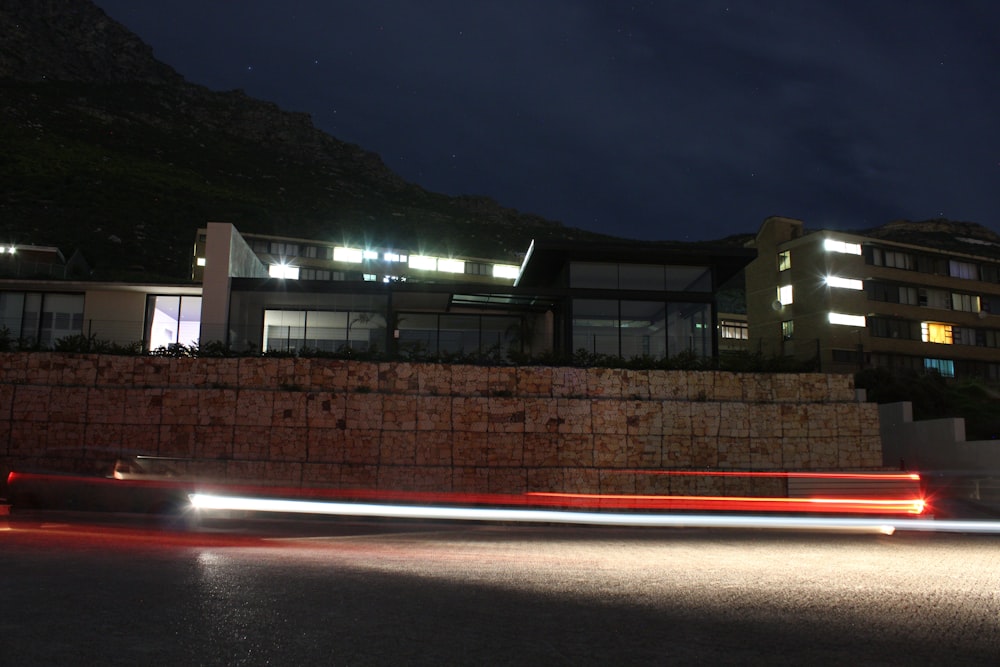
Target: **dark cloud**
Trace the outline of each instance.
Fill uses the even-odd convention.
[[[360,3],[248,0],[238,3],[173,0],[168,3],[98,0],[98,4],[152,45],[157,56],[192,81],[218,89],[239,88],[290,110],[309,112],[320,129],[379,153],[398,174],[429,189],[452,194],[486,194],[506,205],[582,227],[645,239],[710,239],[755,230],[765,215],[786,214],[804,218],[809,224],[859,229],[899,218],[949,217],[1000,227],[1000,48],[995,36],[1000,10],[993,2],[879,1],[644,2],[483,0],[473,2],[382,0]]]

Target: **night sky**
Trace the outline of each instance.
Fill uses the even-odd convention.
[[[486,195],[507,206],[577,227],[634,239],[709,240],[755,231],[768,214],[802,218],[810,228],[865,229],[898,219],[944,218],[977,222],[1000,232],[1000,3],[990,0],[770,0],[623,2],[603,0],[95,0],[99,6],[153,47],[155,56],[189,80],[216,90],[239,89],[291,111],[308,112],[319,129],[378,154],[400,176],[436,193]]]

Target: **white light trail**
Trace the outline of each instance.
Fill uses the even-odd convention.
[[[504,521],[614,526],[787,529],[872,532],[890,535],[897,531],[983,533],[1000,534],[1000,521],[947,520],[865,517],[766,516],[752,515],[587,512],[564,510],[544,510],[491,507],[483,508],[331,502],[230,496],[196,493],[189,496],[192,506],[200,510],[231,510],[392,518],[488,521]]]

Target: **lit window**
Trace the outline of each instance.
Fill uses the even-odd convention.
[[[949,276],[967,279],[978,280],[978,268],[976,264],[954,260],[949,260]]]
[[[350,263],[361,263],[363,258],[362,250],[343,247],[334,247],[333,257],[334,261]]]
[[[364,250],[362,254],[364,260],[377,260],[379,255],[377,251],[368,250]]]
[[[400,262],[400,255],[396,253],[386,252],[383,256],[384,261],[391,262]]]
[[[953,336],[952,325],[942,323],[930,322],[921,322],[921,338],[923,342],[943,344],[953,344]]]
[[[377,274],[366,273],[364,274],[363,275],[363,280],[366,281],[370,282],[374,282],[378,281],[378,277]]]
[[[778,270],[783,271],[787,270],[791,268],[790,251],[786,251],[779,252],[778,257]]]
[[[464,260],[448,259],[443,258],[438,260],[437,269],[442,272],[457,273],[465,273],[465,264]]]
[[[851,243],[830,239],[824,239],[824,250],[831,252],[835,252],[849,254],[858,255],[862,255],[861,245],[857,243]]]
[[[790,340],[793,338],[794,330],[794,320],[786,320],[781,323],[782,333],[783,340]]]
[[[842,288],[856,290],[863,290],[863,283],[861,280],[844,278],[835,276],[828,276],[826,279],[826,283],[831,287]]]
[[[954,377],[954,361],[941,359],[928,359],[924,359],[924,368],[930,370],[935,370],[939,372],[941,376],[948,377]]]
[[[206,259],[203,257],[198,257],[196,260],[196,265],[202,267],[206,266]]]
[[[978,313],[981,309],[981,300],[979,296],[973,295],[952,293],[952,310]]]
[[[410,268],[424,270],[435,270],[437,267],[437,258],[430,256],[410,256],[408,263]]]
[[[291,265],[274,264],[269,266],[269,275],[273,278],[298,280],[299,276],[299,268]]]
[[[492,270],[492,274],[494,278],[505,279],[516,279],[519,274],[519,266],[510,265],[494,264]]]
[[[830,312],[828,316],[828,320],[830,324],[864,327],[866,326],[866,320],[864,315],[854,315],[832,312]]]
[[[788,305],[793,303],[793,287],[790,285],[786,285],[778,287],[778,300],[781,305]]]
[[[720,332],[720,337],[724,339],[743,340],[748,340],[748,327],[747,322],[730,320],[720,320],[719,328]]]

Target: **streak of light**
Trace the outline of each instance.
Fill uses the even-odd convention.
[[[628,513],[488,507],[482,508],[333,502],[228,496],[194,493],[189,496],[193,507],[200,510],[235,510],[300,514],[315,514],[409,519],[492,521],[616,526],[782,529],[868,532],[890,535],[898,531],[985,533],[1000,534],[1000,521],[943,520],[861,517],[771,516],[761,515]]]

